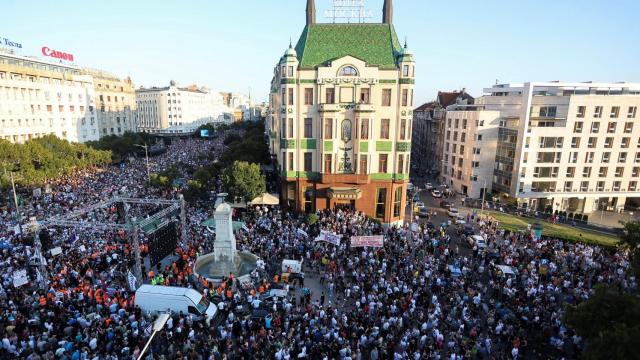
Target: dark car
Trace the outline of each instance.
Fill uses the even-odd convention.
[[[427,222],[426,225],[427,229],[431,230],[434,229],[435,229],[435,225],[433,223],[429,222]]]
[[[418,214],[419,217],[427,217],[428,215],[428,209],[425,207],[423,207],[419,209]]]
[[[465,224],[462,230],[463,235],[466,237],[474,234],[474,230],[472,225],[470,224]]]
[[[449,209],[452,205],[452,204],[448,202],[443,200],[443,201],[440,202],[440,207],[442,208]]]

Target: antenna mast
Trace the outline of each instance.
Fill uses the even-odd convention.
[[[372,18],[372,11],[365,9],[364,0],[333,0],[333,7],[329,10],[325,11],[325,17],[331,19],[334,24],[338,20],[346,20],[347,23],[351,23],[353,20],[357,20],[357,23],[365,23],[366,20]]]

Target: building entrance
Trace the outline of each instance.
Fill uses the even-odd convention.
[[[355,209],[355,200],[339,200],[335,202],[334,209],[337,210],[343,210],[354,211]]]

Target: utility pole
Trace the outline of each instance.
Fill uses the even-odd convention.
[[[142,284],[142,276],[141,261],[139,240],[138,231],[138,226],[135,224],[133,224],[129,215],[128,205],[124,201],[123,204],[125,212],[125,216],[130,244],[131,244],[134,255],[134,275],[136,278],[136,287],[140,287]]]
[[[18,222],[19,230],[19,236],[22,240],[23,235],[22,232],[23,232],[22,225],[22,218],[20,212],[16,191],[14,178],[13,173],[11,170],[10,175],[11,181],[14,201],[16,212],[16,218]]]
[[[46,290],[48,287],[48,273],[44,261],[45,261],[44,257],[42,253],[42,247],[39,234],[40,232],[39,226],[36,219],[32,218],[32,224],[34,235],[34,240],[35,256],[37,260],[37,265],[38,271],[42,279],[38,283],[39,289]]]
[[[134,146],[138,146],[139,147],[144,148],[145,152],[146,161],[146,165],[147,179],[149,185],[150,183],[150,171],[149,164],[148,149],[148,145],[146,144],[144,145],[134,144]]]
[[[481,213],[481,219],[483,215],[484,205],[486,194],[486,180],[484,180],[484,183],[482,191],[482,196]]]
[[[180,203],[180,210],[181,232],[181,237],[183,241],[187,240],[188,232],[187,234],[186,213],[186,203],[183,194],[179,194],[178,199],[179,197]]]

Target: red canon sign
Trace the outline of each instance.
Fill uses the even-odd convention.
[[[72,54],[67,53],[55,50],[53,50],[45,46],[43,47],[42,48],[42,53],[43,55],[61,59],[61,60],[74,61],[74,58]]]

